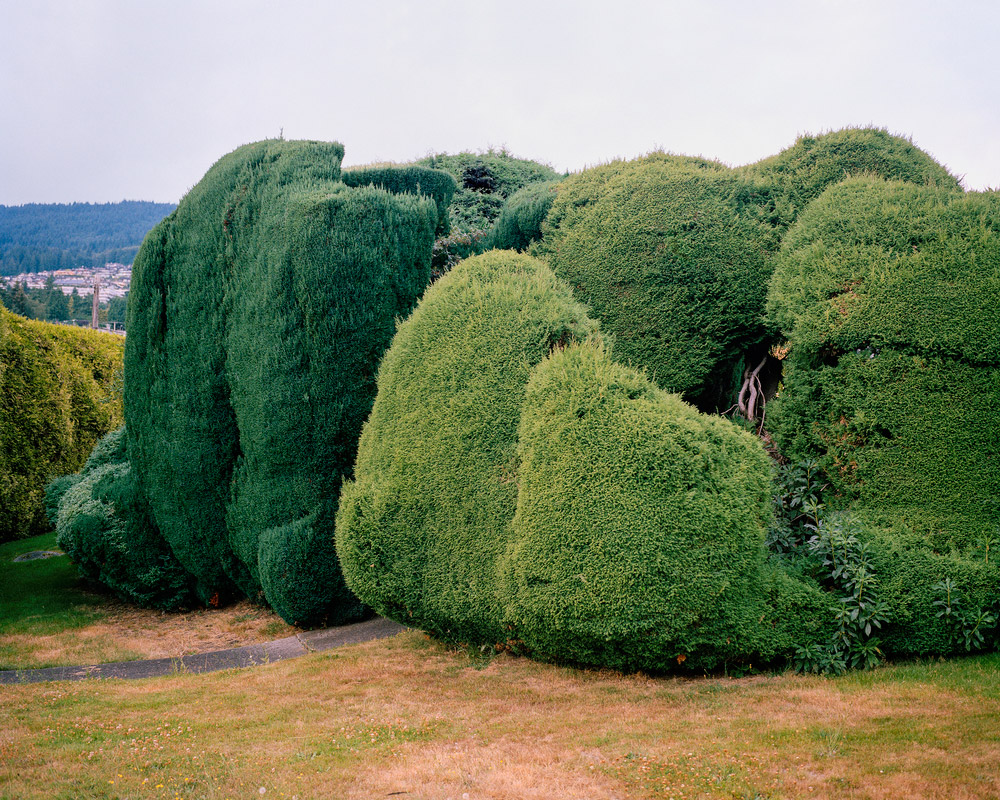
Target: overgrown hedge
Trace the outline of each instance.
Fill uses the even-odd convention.
[[[830,188],[809,207],[788,235],[771,284],[768,309],[791,343],[784,376],[785,390],[772,409],[769,424],[782,451],[793,460],[818,456],[842,502],[858,508],[891,509],[912,522],[930,514],[958,545],[999,520],[1000,499],[1000,338],[1000,194],[960,193],[857,177]]]
[[[122,599],[143,606],[172,609],[191,604],[194,600],[193,578],[177,560],[153,521],[147,501],[138,488],[132,466],[128,458],[125,431],[122,427],[100,440],[81,472],[60,499],[56,521],[57,543],[77,566],[85,579],[108,588]]]
[[[763,530],[770,511],[767,460],[758,442],[726,421],[707,418],[610,359],[592,320],[541,261],[499,250],[466,260],[431,288],[398,333],[380,368],[378,397],[361,438],[354,481],[345,483],[337,523],[338,551],[349,586],[379,612],[453,640],[492,645],[510,641],[539,657],[626,668],[663,670],[682,662],[702,668],[726,660],[774,656],[792,645],[792,635],[821,636],[827,601],[816,591],[764,566]],[[778,620],[771,606],[784,603],[794,611]]]
[[[37,535],[48,529],[45,510],[45,485],[54,478],[80,469],[98,438],[122,423],[121,396],[117,390],[122,360],[122,339],[110,334],[27,320],[0,307],[0,542]]]
[[[778,238],[773,229],[758,220],[759,187],[719,163],[658,153],[630,162],[615,162],[570,176],[562,183],[544,226],[545,235],[536,251],[591,309],[614,339],[617,358],[645,369],[659,386],[681,394],[707,411],[727,405],[748,352],[762,348],[767,337],[761,314]]]
[[[355,619],[363,610],[343,584],[335,556],[333,527],[341,479],[351,471],[358,432],[374,398],[376,365],[394,330],[395,318],[404,316],[428,281],[437,210],[433,200],[369,187],[349,188],[339,181],[343,148],[338,144],[269,141],[246,146],[223,158],[147,238],[134,265],[125,364],[129,451],[158,526],[178,559],[195,577],[201,601],[222,600],[238,592],[267,601],[288,621],[304,625]]]
[[[558,174],[548,166],[531,160],[515,158],[504,150],[490,150],[483,153],[462,152],[455,154],[436,154],[417,161],[417,165],[447,172],[455,179],[457,186],[450,208],[450,227],[453,232],[463,234],[474,232],[485,233],[492,227],[508,198],[524,186],[558,179]]]

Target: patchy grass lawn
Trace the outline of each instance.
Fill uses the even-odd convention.
[[[946,798],[954,800],[1000,797],[1000,655],[896,666],[836,678],[775,675],[741,678],[658,678],[562,668],[502,655],[485,665],[411,631],[396,637],[242,671],[172,677],[139,682],[97,681],[8,686],[0,692],[0,796],[12,798],[376,798],[620,798]]]
[[[291,635],[295,631],[270,610],[245,602],[222,609],[198,609],[183,613],[169,613],[127,605],[86,585],[79,577],[76,567],[65,556],[14,563],[16,556],[35,550],[56,550],[55,533],[0,545],[0,670],[79,665],[147,658],[171,657],[260,642]]]

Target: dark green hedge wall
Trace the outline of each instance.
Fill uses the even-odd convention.
[[[99,332],[26,320],[0,307],[0,542],[39,534],[50,528],[45,514],[45,487],[53,478],[79,470],[98,438],[122,423],[121,396],[114,390],[122,361],[122,340],[117,336]]]
[[[425,195],[434,199],[438,213],[438,222],[436,232],[438,236],[447,235],[450,229],[449,214],[448,210],[457,187],[455,180],[451,175],[441,169],[432,169],[409,165],[386,165],[357,167],[343,170],[341,177],[345,184],[352,187],[369,186],[376,186],[392,193],[408,193]]]
[[[345,621],[363,612],[340,578],[333,542],[333,524],[341,478],[350,471],[358,433],[374,397],[376,364],[393,333],[395,317],[405,315],[427,282],[437,212],[433,200],[369,187],[350,189],[338,180],[343,149],[339,144],[271,141],[248,145],[223,158],[184,199],[174,214],[148,236],[134,267],[125,364],[129,446],[158,525],[180,561],[196,576],[202,601],[239,592],[268,601],[286,620],[303,625]]]
[[[769,311],[791,342],[783,392],[770,420],[782,451],[792,457],[819,456],[842,499],[862,508],[895,509],[908,520],[929,514],[963,543],[983,527],[1000,521],[1000,416],[996,412],[1000,399],[1000,197],[993,192],[962,194],[859,177],[832,187],[809,207],[789,234],[770,288]]]

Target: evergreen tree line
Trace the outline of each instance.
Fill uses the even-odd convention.
[[[0,276],[84,266],[101,266],[109,262],[131,263],[144,237],[152,227],[175,208],[175,204],[141,201],[124,201],[116,203],[29,204],[18,206],[0,206]]]

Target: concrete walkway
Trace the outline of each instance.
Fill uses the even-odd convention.
[[[0,684],[33,683],[46,681],[106,678],[133,679],[159,677],[182,673],[202,673],[261,665],[341,646],[394,636],[405,629],[401,624],[384,618],[377,618],[341,627],[302,632],[286,638],[266,643],[180,657],[93,665],[0,671]]]

